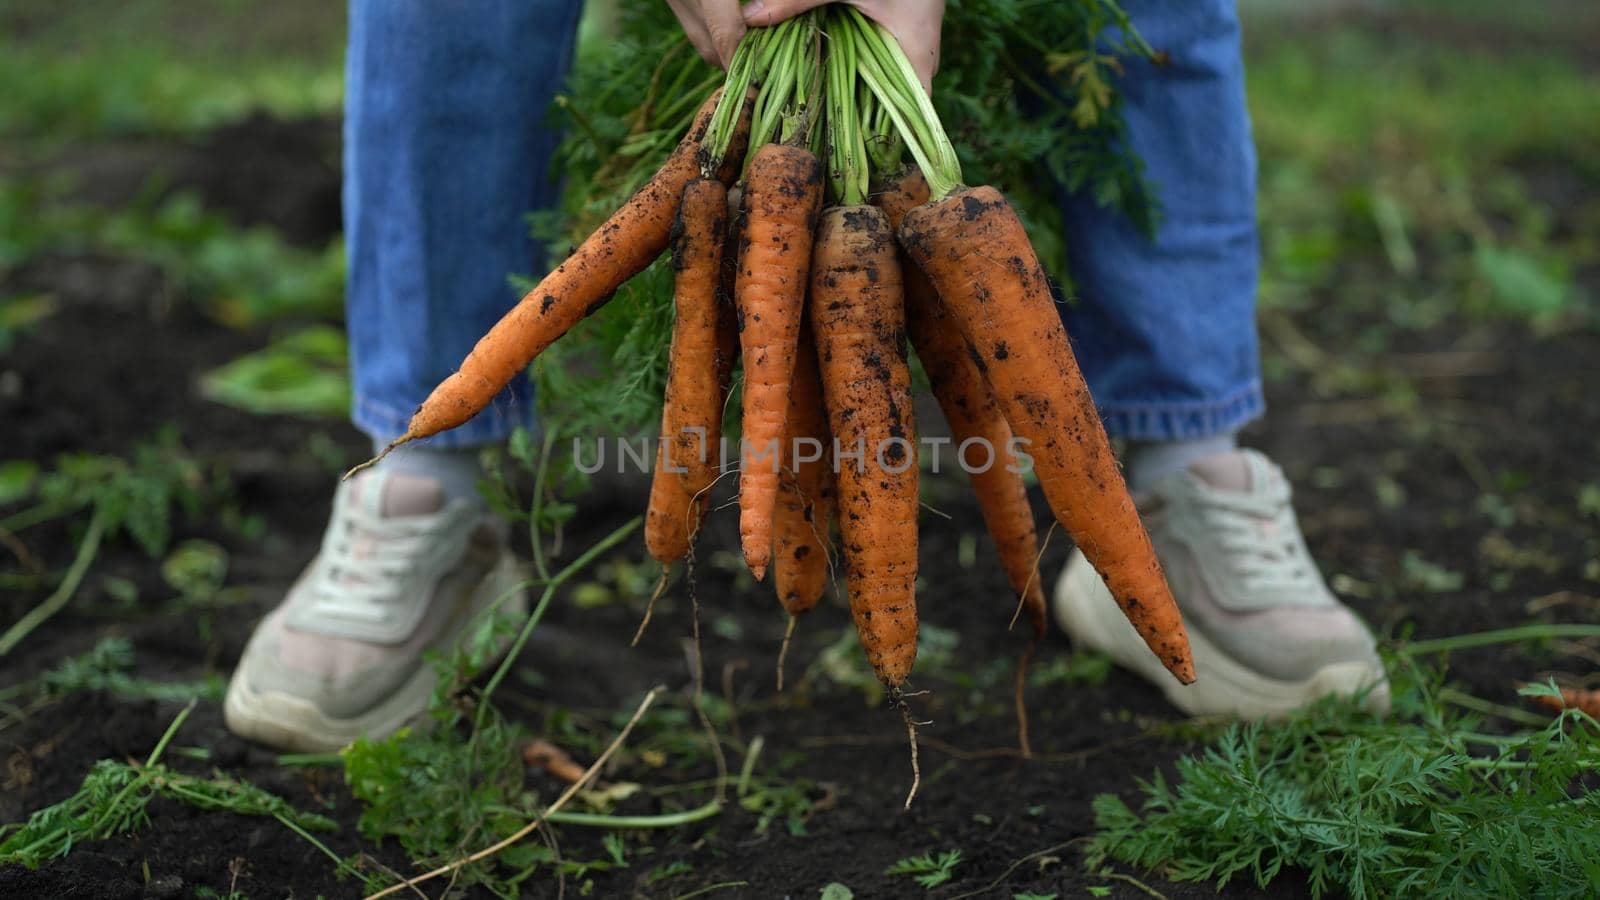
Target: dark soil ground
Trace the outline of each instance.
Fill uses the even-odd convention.
[[[1091,798],[1104,791],[1134,796],[1137,781],[1192,749],[1158,690],[1115,670],[1102,683],[1037,685],[1028,692],[1036,760],[1016,758],[1009,672],[1021,640],[1006,633],[1006,587],[980,535],[974,564],[961,546],[982,528],[960,482],[931,478],[923,524],[921,618],[960,639],[945,664],[919,670],[923,787],[910,813],[899,811],[910,777],[899,715],[821,674],[778,697],[771,676],[783,623],[774,599],[721,562],[717,551],[737,547],[732,513],[714,516],[698,572],[708,690],[733,704],[730,747],[764,737],[763,761],[806,783],[814,805],[800,837],[741,808],[676,831],[628,836],[631,867],[593,874],[593,897],[670,897],[730,881],[715,897],[814,897],[827,882],[849,884],[857,897],[1083,895],[1086,886],[1107,885],[1115,896],[1143,896],[1134,885],[1084,873],[1076,840],[1092,832]],[[1287,466],[1311,549],[1379,634],[1435,637],[1531,621],[1593,621],[1595,587],[1583,573],[1596,551],[1596,523],[1578,514],[1573,497],[1600,476],[1600,335],[1573,329],[1540,337],[1517,325],[1440,332],[1437,343],[1390,354],[1382,370],[1420,394],[1416,404],[1327,392],[1319,374],[1289,367],[1270,387],[1271,418],[1245,436]],[[265,522],[265,534],[250,540],[209,518],[179,525],[179,537],[206,537],[225,545],[243,602],[215,617],[212,639],[201,640],[191,613],[144,608],[112,614],[99,575],[130,577],[147,599],[164,596],[152,562],[123,541],[107,547],[73,608],[38,631],[4,665],[0,688],[17,683],[114,633],[133,640],[143,677],[179,679],[229,671],[252,628],[315,551],[332,493],[335,463],[361,458],[366,442],[347,425],[253,416],[206,402],[195,389],[197,374],[267,341],[214,323],[171,294],[158,271],[134,261],[87,256],[48,256],[1,274],[0,297],[48,290],[62,307],[0,359],[0,458],[46,461],[65,451],[122,452],[174,422],[192,453],[228,471],[238,506]],[[335,879],[330,862],[276,822],[158,802],[141,832],[84,846],[39,870],[0,869],[0,897],[190,897],[198,886],[255,897],[354,897],[359,887]],[[681,583],[661,606],[641,647],[626,646],[643,606],[640,596],[582,609],[564,592],[524,655],[502,692],[501,707],[538,728],[563,709],[603,738],[651,685],[666,684],[678,709],[691,682],[684,646],[690,611]],[[207,137],[237,151],[197,153],[193,145],[147,148],[143,158],[245,223],[268,222],[313,245],[337,230],[336,172],[328,163],[334,123],[292,125],[259,120]],[[144,758],[180,706],[78,694],[0,733],[0,823],[69,796],[97,758]],[[325,839],[341,855],[363,850],[392,869],[410,870],[398,847],[364,844],[353,827],[360,810],[335,768],[282,768],[273,753],[228,735],[216,703],[201,703],[175,744],[210,749],[209,761],[170,755],[173,766],[202,774],[214,767],[335,817],[343,828]],[[1515,705],[1515,681],[1553,670],[1593,672],[1593,664],[1557,646],[1534,659],[1502,648],[1458,653],[1451,671],[1472,694]],[[643,484],[618,480],[585,497],[563,547],[564,560],[644,508]],[[788,658],[793,679],[849,626],[846,611],[834,600],[805,620]],[[904,856],[958,848],[964,853],[954,881],[929,893],[883,869]],[[1327,348],[1374,325],[1377,312],[1297,317],[1291,326]],[[711,775],[699,755],[649,769],[634,758],[611,777],[658,788]],[[79,534],[65,524],[29,530],[26,548],[53,570],[69,561]],[[1404,561],[1408,553],[1465,579],[1459,588],[1423,592]],[[568,826],[559,833],[566,858],[604,859],[599,832]],[[1209,896],[1213,890],[1133,873],[1168,896]],[[1071,652],[1066,639],[1052,633],[1034,664],[1044,671]],[[0,622],[10,623],[43,593],[0,598]],[[643,541],[635,537],[610,562],[643,568]],[[1057,538],[1045,556],[1047,578],[1060,569],[1068,548]],[[687,873],[649,883],[648,874],[678,860],[693,865]],[[131,176],[78,160],[115,190]],[[1496,523],[1481,510],[1491,492],[1512,511]],[[527,786],[549,797],[561,786],[530,771]],[[1297,897],[1304,889],[1284,876],[1267,894]],[[659,800],[632,799],[622,812],[660,812]],[[527,896],[559,896],[557,883],[529,884]],[[265,160],[237,148],[275,147]]]

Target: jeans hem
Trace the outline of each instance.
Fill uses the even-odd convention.
[[[531,403],[507,404],[503,398],[498,398],[492,404],[458,427],[417,442],[420,445],[446,449],[470,448],[504,441],[519,427],[535,430],[537,426],[537,414]],[[357,428],[379,443],[387,443],[405,432],[411,418],[411,412],[401,412],[398,408],[366,398],[357,397],[352,405],[352,420]]]
[[[1200,403],[1107,404],[1098,408],[1109,435],[1135,441],[1151,442],[1196,439],[1234,432],[1265,413],[1265,399],[1260,380],[1254,380],[1241,389],[1219,400]]]

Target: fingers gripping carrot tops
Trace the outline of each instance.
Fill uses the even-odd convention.
[[[914,593],[917,568],[918,472],[910,379],[906,358],[901,275],[890,228],[882,210],[865,205],[826,209],[819,227],[811,276],[810,320],[815,334],[823,393],[835,442],[839,524],[852,614],[869,661],[880,679],[894,689],[904,684],[916,657],[917,619]]]
[[[786,436],[782,444],[782,467],[774,513],[774,584],[780,601],[792,617],[813,609],[825,590],[829,575],[829,531],[835,504],[835,487],[831,461],[831,443],[818,368],[815,344],[810,328],[803,326],[797,354],[793,384],[789,399]]]
[[[662,436],[667,460],[690,495],[701,495],[715,480],[719,458],[718,448],[724,395],[718,339],[720,313],[719,284],[728,212],[726,187],[716,180],[696,179],[687,184],[673,232],[674,308]]]
[[[664,250],[686,182],[700,175],[699,146],[720,96],[720,90],[704,102],[688,133],[654,176],[482,337],[456,372],[439,384],[414,414],[405,433],[390,447],[454,428],[478,413],[543,350],[607,301],[622,284],[648,266]],[[733,178],[749,132],[750,102],[746,103],[719,177]]]
[[[1186,684],[1195,679],[1186,632],[1148,536],[1130,498],[1096,410],[1070,348],[1044,274],[1021,223],[1000,193],[991,187],[958,188],[943,199],[909,211],[899,232],[900,243],[926,274],[963,333],[1014,431],[1025,441],[1046,496],[1056,516],[1100,574],[1136,630],[1169,671]]]
[[[1046,631],[1046,612],[1041,580],[1035,569],[1039,552],[1033,514],[1021,476],[1006,456],[1014,436],[986,380],[971,359],[959,328],[939,301],[925,275],[913,265],[907,265],[903,274],[908,334],[950,428],[955,447],[984,447],[983,455],[975,455],[968,472],[980,509],[1014,594],[1018,597],[1037,635]],[[876,198],[893,228],[899,226],[908,211],[928,201],[928,187],[920,172],[911,167]]]
[[[777,450],[782,439],[816,219],[823,191],[821,164],[809,150],[795,146],[768,144],[755,151],[747,172],[741,212],[744,235],[740,250],[735,289],[744,369],[740,503],[740,536],[745,561],[758,581],[764,577],[772,552],[772,518],[778,481]]]

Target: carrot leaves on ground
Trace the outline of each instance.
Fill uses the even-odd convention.
[[[1600,887],[1600,833],[1593,828],[1600,804],[1591,776],[1600,768],[1600,722],[1571,710],[1540,729],[1495,734],[1484,719],[1450,704],[1441,678],[1400,656],[1396,664],[1396,709],[1389,719],[1374,718],[1349,703],[1325,702],[1280,724],[1247,723],[1227,726],[1202,752],[1179,760],[1171,777],[1158,773],[1140,783],[1136,805],[1115,794],[1101,794],[1094,803],[1098,830],[1089,855],[1091,866],[1109,859],[1158,872],[1170,880],[1210,882],[1219,889],[1239,879],[1264,886],[1281,876],[1305,881],[1314,896],[1388,897],[1428,891],[1443,896],[1592,896]]]
[[[226,777],[220,773],[208,778],[177,772],[159,761],[193,708],[192,702],[174,720],[143,764],[101,759],[85,777],[78,791],[63,801],[35,812],[24,823],[0,826],[0,865],[19,864],[32,869],[69,853],[77,845],[139,830],[150,823],[148,805],[157,798],[171,799],[204,810],[223,810],[238,814],[273,818],[330,857],[343,873],[347,864],[310,833],[336,830],[336,824],[325,816],[301,811],[278,796],[249,783]]]

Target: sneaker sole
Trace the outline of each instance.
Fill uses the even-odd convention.
[[[427,708],[436,679],[432,665],[424,665],[381,704],[356,717],[345,719],[331,717],[309,700],[277,691],[256,691],[241,677],[232,679],[224,703],[224,720],[230,731],[247,739],[293,752],[335,752],[361,737],[382,738],[394,733]],[[514,555],[507,552],[473,592],[471,610],[442,641],[443,646],[455,646],[471,622],[523,579]],[[527,614],[527,593],[518,591],[501,605],[501,612],[521,618]],[[503,654],[509,647],[509,639],[497,651]]]
[[[1358,661],[1329,664],[1299,682],[1268,678],[1236,661],[1194,628],[1188,634],[1197,674],[1195,684],[1181,685],[1157,660],[1122,613],[1097,574],[1082,555],[1076,552],[1057,583],[1052,605],[1059,626],[1078,643],[1107,653],[1116,663],[1134,671],[1161,689],[1168,701],[1188,715],[1229,715],[1244,718],[1281,718],[1327,695],[1354,696],[1366,691],[1365,706],[1379,713],[1388,710],[1389,691],[1381,665]]]

